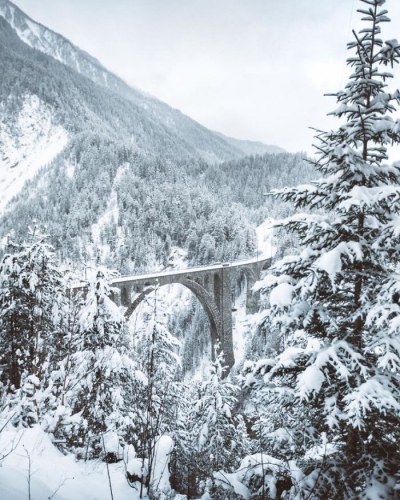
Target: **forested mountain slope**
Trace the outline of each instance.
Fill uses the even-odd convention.
[[[250,255],[255,253],[254,225],[266,214],[264,194],[269,188],[295,183],[295,171],[304,172],[302,157],[285,153],[251,157],[242,160],[243,151],[260,151],[268,147],[259,143],[233,140],[210,131],[164,104],[129,87],[95,60],[65,39],[31,20],[11,3],[4,0],[0,3],[0,63],[3,70],[0,86],[0,103],[2,114],[0,126],[0,211],[16,195],[0,221],[0,236],[13,233],[22,237],[32,219],[45,225],[61,258],[69,258],[76,262],[96,257],[124,272],[165,266],[172,246],[187,248],[190,263],[201,263]]]
[[[311,174],[301,155],[265,155],[217,165],[198,160],[175,162],[158,158],[146,159],[129,150],[119,148],[101,136],[86,135],[70,144],[54,163],[38,174],[24,191],[11,203],[9,212],[0,221],[0,229],[3,236],[13,231],[22,236],[32,219],[45,224],[60,255],[78,261],[93,257],[98,250],[103,261],[118,268],[124,273],[165,265],[172,247],[187,248],[189,261],[193,263],[204,263],[254,255],[256,248],[254,227],[266,216],[279,216],[284,207],[264,197],[266,189],[284,185]]]

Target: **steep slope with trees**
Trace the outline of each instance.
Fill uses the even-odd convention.
[[[20,11],[12,18],[3,10],[4,17],[0,16],[0,59],[4,74],[0,82],[0,98],[3,119],[0,125],[0,160],[3,167],[0,182],[3,188],[0,209],[15,195],[0,223],[1,237],[13,230],[16,236],[22,236],[33,219],[47,226],[56,249],[63,259],[67,255],[75,261],[98,257],[125,272],[163,265],[167,262],[171,246],[187,247],[190,261],[202,263],[254,254],[254,232],[251,226],[261,220],[263,194],[270,186],[278,187],[304,174],[302,157],[285,153],[250,157],[241,161],[242,152],[228,141],[196,124],[195,130],[183,121],[179,126],[164,123],[148,111],[148,106],[125,95],[122,91],[99,84],[95,78],[90,79],[54,57],[31,41],[24,43],[18,34],[28,22]],[[234,161],[219,166],[220,160]],[[86,59],[82,59],[79,64],[82,70]]]

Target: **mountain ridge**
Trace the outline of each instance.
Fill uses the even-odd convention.
[[[31,47],[48,55],[68,66],[97,84],[114,92],[142,107],[152,117],[168,128],[173,129],[181,139],[185,135],[185,131],[194,132],[200,135],[205,133],[214,135],[215,139],[224,142],[232,152],[232,159],[249,154],[262,154],[266,152],[276,152],[277,146],[269,146],[259,142],[255,147],[255,141],[246,141],[230,138],[221,133],[212,131],[176,109],[143,91],[129,85],[121,78],[110,71],[102,65],[100,61],[78,47],[65,37],[46,27],[28,16],[16,5],[8,0],[0,0],[0,14],[16,32],[22,41]],[[220,161],[229,159],[224,156]]]
[[[42,52],[71,67],[81,74],[84,68],[80,67],[76,58],[76,54],[82,54],[88,63],[104,73],[110,73],[101,63],[99,60],[92,56],[87,52],[77,46],[64,36],[43,25],[39,22],[34,20],[12,2],[8,0],[0,0],[0,14],[10,25],[15,30],[22,41],[31,47]],[[67,49],[62,53],[57,53],[51,42],[55,42],[59,39]],[[94,75],[86,72],[85,76],[95,81]],[[112,74],[117,81],[118,79],[122,85],[126,83],[116,75]],[[74,67],[73,61],[76,63]]]
[[[241,149],[247,156],[256,155],[262,155],[266,153],[270,154],[274,154],[285,153],[286,151],[285,149],[279,146],[273,145],[267,145],[260,141],[247,140],[230,137],[218,131],[214,131],[217,135],[221,137],[226,141],[235,146]]]

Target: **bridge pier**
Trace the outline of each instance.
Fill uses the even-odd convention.
[[[131,302],[131,287],[125,286],[121,288],[120,298],[121,296],[121,305],[125,307],[128,307]]]
[[[221,343],[221,347],[224,354],[225,362],[228,367],[228,372],[233,367],[235,363],[233,346],[232,325],[232,272],[230,267],[222,268],[222,284],[220,292],[221,316],[221,330],[222,336]]]

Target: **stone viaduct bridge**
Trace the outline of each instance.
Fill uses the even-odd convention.
[[[199,300],[207,314],[210,326],[212,354],[214,356],[216,342],[220,344],[225,356],[226,363],[230,369],[234,364],[234,357],[232,333],[232,304],[236,285],[246,279],[246,311],[250,313],[255,311],[257,304],[258,298],[251,290],[255,282],[260,279],[262,271],[270,267],[271,258],[260,257],[247,260],[229,263],[219,263],[212,265],[134,276],[126,276],[117,278],[112,281],[113,288],[119,288],[119,293],[114,294],[113,300],[126,307],[125,316],[128,320],[132,313],[145,298],[150,293],[158,287],[169,284],[180,284],[188,288]]]

